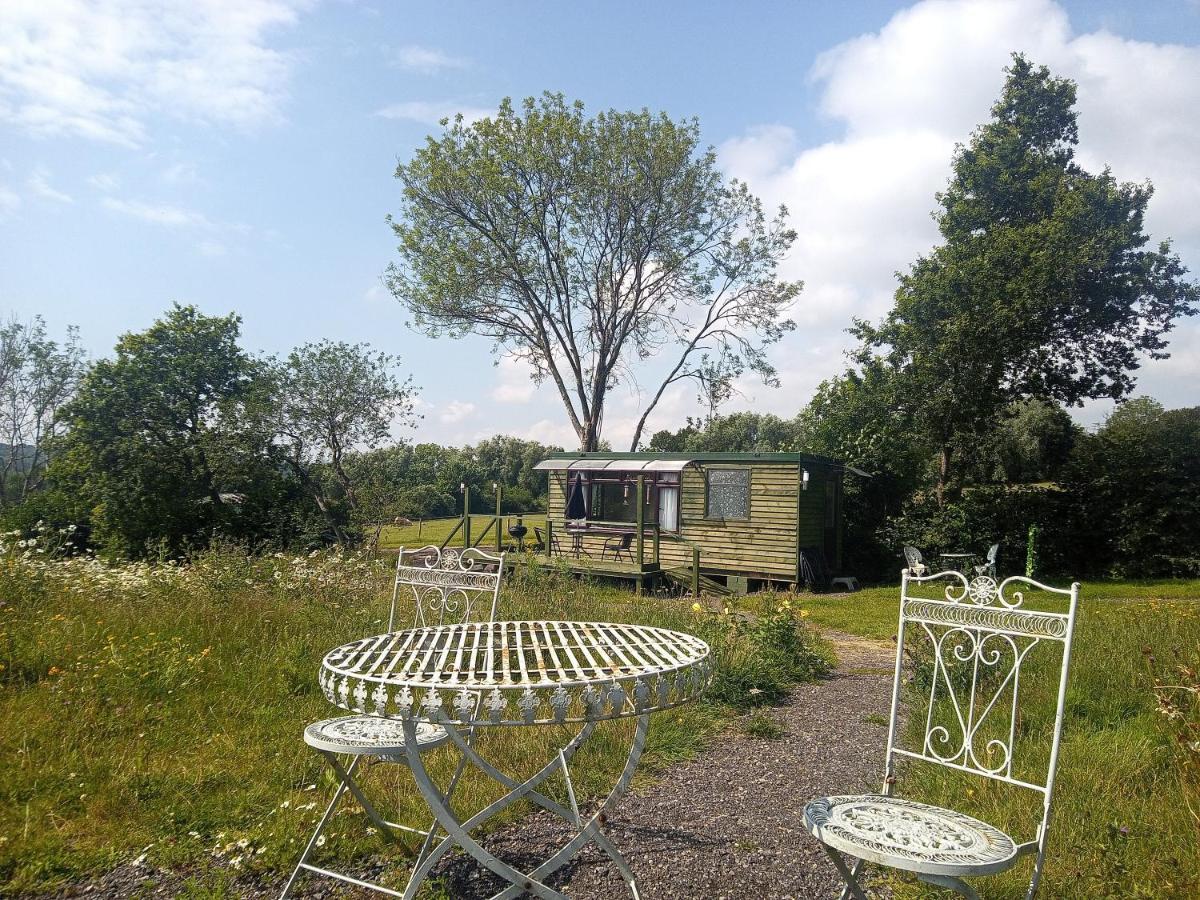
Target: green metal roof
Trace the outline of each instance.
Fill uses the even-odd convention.
[[[592,459],[618,461],[622,460],[635,461],[649,461],[654,460],[701,463],[711,462],[774,463],[787,463],[832,466],[842,466],[840,462],[831,458],[811,454],[766,452],[734,453],[697,452],[663,453],[645,451],[635,452],[608,452],[598,451],[593,453],[575,452],[562,452],[553,454],[546,459],[568,459],[572,461]]]

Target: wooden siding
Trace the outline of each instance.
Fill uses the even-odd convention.
[[[700,547],[703,571],[768,576],[790,581],[796,580],[799,546],[824,546],[825,537],[825,479],[838,477],[823,466],[809,466],[810,477],[808,490],[800,491],[799,464],[728,461],[688,467],[682,472],[679,537]],[[745,468],[751,472],[751,501],[749,521],[706,520],[707,468]],[[565,473],[558,471],[549,473],[548,512],[563,552],[570,552],[572,539],[563,532],[566,492]],[[691,547],[664,534],[660,546],[660,560],[664,566],[691,565]],[[598,558],[607,536],[586,535],[582,546],[594,557]],[[652,550],[647,537],[646,558],[652,560]]]

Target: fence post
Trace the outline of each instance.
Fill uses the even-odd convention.
[[[464,549],[471,547],[471,524],[469,507],[470,503],[470,487],[464,484],[463,489],[463,529],[464,541],[463,545]]]
[[[554,536],[554,525],[548,511],[545,522],[546,527],[545,534],[545,541],[544,552],[548,559],[552,555],[552,547]]]
[[[503,487],[498,483],[494,483],[496,510],[496,552],[500,553],[502,550],[501,522],[502,502]]]
[[[692,572],[691,576],[693,597],[698,600],[700,596],[700,551],[698,546],[692,545]]]

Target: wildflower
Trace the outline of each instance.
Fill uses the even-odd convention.
[[[699,602],[694,602],[692,605],[692,611],[696,613],[700,613],[704,610]]]

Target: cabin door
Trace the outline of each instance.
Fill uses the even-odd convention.
[[[841,493],[841,479],[831,473],[824,481],[825,494],[824,511],[824,535],[823,548],[826,561],[831,569],[837,569],[840,565],[840,560],[838,556],[838,524],[840,515]]]

